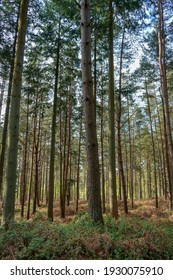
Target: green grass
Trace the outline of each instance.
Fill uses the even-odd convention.
[[[74,221],[67,224],[57,224],[44,221],[41,215],[37,215],[33,221],[16,223],[11,223],[9,231],[5,231],[0,227],[0,259],[17,259],[21,260],[28,259],[53,259],[137,259],[173,259],[173,223],[157,224],[151,221],[145,220],[141,220],[140,217],[122,217],[115,221],[109,216],[104,217],[104,227],[99,226],[92,223],[87,214],[84,213],[76,217]]]

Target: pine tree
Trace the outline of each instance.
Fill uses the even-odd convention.
[[[88,194],[89,212],[92,220],[95,222],[103,223],[101,202],[100,181],[99,166],[98,151],[98,147],[96,129],[95,115],[94,111],[93,88],[92,84],[91,63],[91,34],[90,11],[90,0],[81,0],[81,34],[82,56],[82,88],[83,92],[84,112],[84,116],[86,136],[87,156],[87,184]]]
[[[7,169],[7,181],[4,198],[3,215],[3,219],[2,223],[8,227],[8,224],[11,219],[14,219],[15,201],[16,182],[17,166],[18,139],[19,133],[19,123],[20,107],[20,103],[22,80],[23,62],[24,58],[25,38],[27,27],[27,14],[28,10],[29,0],[22,0],[20,7],[20,12],[18,28],[18,35],[17,39],[16,52],[14,64],[13,81],[11,95],[11,103],[9,125],[9,144],[8,148]]]

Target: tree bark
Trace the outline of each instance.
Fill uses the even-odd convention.
[[[51,139],[50,159],[49,179],[49,183],[48,200],[48,220],[49,218],[52,222],[53,220],[53,210],[54,190],[54,181],[55,173],[54,175],[55,165],[55,147],[56,125],[57,105],[57,100],[58,84],[59,68],[59,64],[60,44],[60,21],[59,24],[59,31],[58,42],[56,60],[55,80],[54,91],[54,96],[53,111],[52,120]]]
[[[130,116],[130,112],[129,110],[130,106],[129,101],[129,97],[127,96],[128,115],[128,128],[129,144],[129,152],[130,168],[130,174],[129,187],[130,191],[131,205],[133,210],[134,206],[134,196],[133,181],[134,181],[133,176],[133,148],[134,150],[133,145],[134,147],[133,142],[134,138],[132,141],[131,133]]]
[[[3,102],[4,98],[4,94],[6,83],[6,74],[7,74],[4,66],[4,72],[2,76],[2,82],[0,90],[0,124],[1,122],[1,115]]]
[[[158,194],[157,181],[157,177],[156,160],[155,144],[154,140],[153,127],[151,115],[150,103],[148,93],[148,88],[147,81],[145,81],[146,94],[147,100],[148,111],[150,123],[151,138],[152,142],[153,159],[154,169],[154,180],[155,188],[154,186],[155,192],[155,205],[157,209],[158,207]]]
[[[25,216],[24,215],[24,206],[26,198],[27,179],[27,169],[28,165],[27,161],[28,151],[28,145],[29,123],[29,94],[28,92],[27,103],[27,114],[26,119],[27,117],[26,124],[25,142],[24,151],[22,174],[21,173],[22,179],[21,185],[22,183],[21,192],[21,217]]]
[[[96,130],[96,126],[94,109],[93,90],[92,76],[91,67],[91,34],[90,11],[90,0],[81,0],[81,33],[82,55],[82,85],[84,108],[85,131],[86,133],[87,157],[87,181],[88,197],[89,211],[91,219],[95,222],[103,224],[102,210],[101,203],[100,181],[98,151],[98,146]]]
[[[122,152],[121,135],[121,124],[122,106],[121,102],[122,94],[122,71],[123,55],[124,47],[125,31],[125,27],[123,30],[121,46],[120,59],[120,65],[119,84],[119,88],[118,103],[117,120],[117,124],[118,150],[118,164],[120,172],[120,178],[122,185],[123,194],[124,206],[124,211],[127,215],[128,212],[127,197],[126,183],[125,180],[123,162]]]
[[[166,127],[166,135],[168,146],[169,161],[169,165],[168,167],[170,170],[170,198],[170,207],[172,211],[173,209],[173,146],[170,119],[169,103],[168,96],[167,77],[166,68],[165,47],[165,33],[163,9],[163,5],[161,0],[158,0],[158,7],[159,25],[158,32],[159,52],[159,60],[160,72],[161,86],[163,99],[164,107],[164,111]]]
[[[9,118],[10,104],[10,98],[11,94],[13,77],[14,67],[14,62],[16,50],[16,45],[18,29],[19,13],[18,14],[15,33],[13,47],[11,64],[10,71],[8,88],[7,101],[6,105],[5,114],[4,124],[2,136],[2,147],[0,159],[0,198],[2,198],[2,190],[3,174],[5,158],[6,145],[7,139],[7,134]]]
[[[115,113],[114,115],[115,108],[114,101],[115,103],[114,96],[114,65],[113,44],[113,27],[114,23],[113,16],[113,11],[112,0],[110,0],[109,3],[109,178],[110,182],[111,198],[111,215],[116,219],[118,218],[118,214],[117,193],[116,179],[115,158]]]
[[[138,190],[139,190],[138,198],[140,201],[143,197],[142,186],[142,154],[141,139],[141,131],[140,124],[138,129],[139,145],[139,186]]]
[[[7,182],[5,190],[4,199],[3,216],[2,223],[8,227],[8,222],[14,218],[15,202],[16,178],[17,179],[16,173],[17,169],[17,159],[18,145],[19,125],[20,105],[21,93],[22,79],[23,65],[25,42],[25,38],[27,27],[27,16],[29,0],[22,0],[21,2],[18,29],[18,34],[16,52],[14,66],[13,80],[11,96],[11,104],[9,124],[9,142],[7,162]]]
[[[76,212],[78,212],[78,206],[79,198],[79,194],[80,178],[80,167],[81,151],[81,147],[82,131],[82,117],[81,115],[80,130],[79,139],[78,148],[78,152],[77,167],[77,177],[76,192]]]
[[[103,213],[107,212],[106,211],[105,200],[105,179],[104,162],[104,123],[103,125],[104,121],[104,96],[103,91],[102,89],[101,105],[101,165],[102,170],[101,174],[102,174],[101,180],[102,184],[101,183],[102,189],[102,205]],[[102,87],[103,89],[103,84]]]
[[[34,121],[33,136],[33,141],[31,157],[31,162],[30,173],[29,188],[28,200],[27,215],[27,220],[29,220],[30,216],[31,200],[32,191],[33,181],[34,165],[34,157],[35,143],[36,139],[35,130],[35,124],[36,120],[34,116]]]
[[[166,156],[167,150],[165,154],[164,145],[164,139],[165,141],[167,140],[163,138],[165,138],[165,134],[163,133],[162,132],[161,120],[158,104],[156,96],[156,93],[155,95],[155,100],[157,111],[158,118],[159,130],[161,141],[161,149],[162,161],[163,177],[163,193],[165,197],[166,200],[167,198],[167,182],[166,165]],[[164,134],[164,137],[162,137],[162,134]]]

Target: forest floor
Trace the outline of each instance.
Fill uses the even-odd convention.
[[[155,203],[154,199],[135,201],[135,208],[132,210],[129,203],[129,214],[125,215],[123,211],[123,202],[119,202],[119,220],[114,220],[110,215],[108,210],[104,217],[104,226],[96,225],[92,223],[87,213],[87,204],[84,200],[79,202],[79,212],[76,216],[75,210],[75,206],[73,202],[66,210],[66,218],[61,220],[60,215],[59,204],[55,205],[54,210],[54,222],[50,223],[47,219],[47,209],[44,205],[39,208],[37,214],[28,221],[20,219],[20,208],[17,204],[16,211],[16,222],[11,223],[10,228],[7,232],[2,228],[0,228],[0,259],[46,259],[50,260],[61,259],[136,259],[173,259],[173,214],[169,210],[169,202],[161,198],[159,201],[159,209],[155,209]]]

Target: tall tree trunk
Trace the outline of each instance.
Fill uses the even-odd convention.
[[[30,173],[29,188],[28,200],[27,215],[27,220],[29,220],[30,216],[31,200],[32,191],[33,181],[34,162],[34,158],[35,144],[36,137],[35,132],[35,124],[36,120],[34,116],[34,121],[33,136],[33,141],[31,157],[31,162]]]
[[[103,126],[104,120],[104,97],[103,90],[103,86],[102,84],[102,89],[101,106],[101,163],[102,173],[101,171],[102,176],[101,180],[102,184],[101,183],[102,189],[102,206],[103,212],[104,214],[106,210],[105,201],[105,179],[104,162],[104,124]]]
[[[17,162],[18,143],[19,127],[20,103],[21,95],[22,77],[23,65],[25,42],[25,38],[27,27],[27,15],[29,0],[21,0],[20,12],[18,30],[18,34],[16,52],[14,66],[13,80],[11,96],[11,104],[9,124],[9,142],[7,162],[7,182],[5,190],[4,199],[3,215],[3,219],[2,223],[8,227],[8,222],[12,219],[14,219],[15,201],[16,180]]]
[[[151,138],[152,142],[153,159],[154,169],[154,181],[155,187],[154,185],[155,193],[155,205],[157,209],[158,207],[158,195],[157,180],[157,176],[156,163],[156,159],[155,144],[154,140],[153,127],[151,115],[150,103],[148,93],[148,88],[147,81],[145,81],[146,94],[147,100],[148,111],[150,123]]]
[[[163,96],[161,96],[162,104],[163,115],[164,131],[164,137],[165,147],[166,159],[167,173],[169,185],[169,190],[171,190],[172,181],[171,176],[171,170],[169,156],[168,140],[168,139],[166,131],[166,122],[165,115],[164,111],[165,113],[164,107]],[[167,199],[167,186],[166,184],[165,191],[166,192],[165,196]]]
[[[39,171],[40,159],[39,155],[40,143],[41,123],[40,114],[37,121],[37,116],[36,119],[36,128],[35,126],[37,137],[36,136],[35,147],[35,179],[34,192],[33,209],[33,214],[37,213],[36,212],[36,208],[37,206],[40,207],[39,200]],[[38,133],[37,131],[38,129]],[[37,109],[37,106],[36,107]]]
[[[115,158],[115,118],[114,109],[115,108],[114,101],[115,103],[114,96],[114,65],[113,44],[113,31],[114,27],[113,12],[112,0],[109,0],[109,177],[110,181],[111,197],[111,214],[114,218],[118,219],[118,214],[117,193],[116,179]]]
[[[166,158],[165,160],[166,154],[164,148],[164,136],[161,135],[165,133],[162,133],[162,131],[161,120],[160,115],[157,99],[155,94],[155,101],[157,110],[158,120],[159,126],[159,130],[161,141],[161,148],[162,160],[163,166],[162,164],[163,172],[163,187],[165,199],[167,199],[167,182],[166,165]]]
[[[64,203],[68,194],[67,193],[68,187],[71,187],[69,186],[68,185],[68,178],[70,162],[70,157],[71,141],[71,122],[72,106],[72,85],[68,93],[68,129],[67,136],[68,134],[67,144],[67,148],[65,169],[64,186]]]
[[[16,46],[18,27],[19,14],[18,12],[16,27],[14,39],[12,54],[12,58],[11,62],[9,79],[8,90],[6,106],[5,112],[5,116],[3,129],[2,138],[2,148],[0,158],[0,198],[2,198],[2,190],[3,174],[5,158],[6,145],[7,137],[8,123],[9,119],[10,103],[10,99],[12,87],[13,78],[14,66],[14,62],[16,50]]]
[[[139,143],[139,193],[138,197],[140,201],[143,197],[142,192],[142,154],[141,139],[141,133],[140,124],[139,127],[138,131]]]
[[[160,140],[158,135],[158,131],[156,122],[156,118],[154,121],[154,123],[156,135],[157,144],[158,154],[159,163],[158,168],[158,175],[159,181],[158,179],[159,183],[158,188],[159,192],[159,196],[162,196],[164,192],[163,189],[164,191],[164,183],[163,174],[163,170],[162,166],[163,168],[162,156],[160,144]]]
[[[24,155],[23,161],[22,180],[22,186],[21,191],[22,189],[21,195],[22,199],[21,204],[21,217],[25,216],[24,215],[24,207],[26,196],[27,180],[27,169],[28,163],[27,165],[28,148],[28,140],[29,118],[29,94],[28,92],[27,103],[27,114],[26,119],[27,117],[26,124],[26,129],[25,138]]]
[[[130,176],[129,185],[130,191],[131,205],[133,210],[134,206],[134,198],[133,181],[134,181],[133,178],[133,145],[134,147],[131,135],[131,131],[130,118],[130,113],[129,109],[130,111],[129,97],[127,96],[128,115],[128,128],[129,144],[129,152],[130,168]]]
[[[96,28],[95,26],[94,33],[94,81],[93,92],[94,100],[94,104],[95,120],[97,117],[97,39],[96,35],[97,36]]]
[[[0,89],[0,124],[1,122],[1,116],[3,101],[4,97],[4,93],[6,84],[6,73],[7,75],[6,70],[4,66],[4,72],[2,76],[2,83]]]
[[[84,108],[84,115],[86,136],[87,154],[87,183],[88,195],[89,211],[91,219],[95,222],[103,223],[102,211],[101,202],[100,181],[98,151],[98,146],[96,130],[96,124],[94,111],[93,88],[92,80],[91,63],[91,34],[90,11],[90,0],[81,0],[81,34],[82,56],[82,85]]]
[[[128,163],[129,165],[128,158],[128,154],[127,143],[126,134],[126,130],[124,133],[124,144],[125,148],[124,146],[125,150],[124,148],[125,152],[125,159],[124,157],[125,165],[125,170],[126,168],[125,176],[126,174],[125,178],[126,180],[126,186],[127,198],[128,200],[129,190],[129,174],[128,170],[129,172]]]
[[[60,105],[60,133],[59,131],[60,139],[60,214],[61,218],[65,218],[65,210],[63,198],[63,152],[62,147],[63,143],[62,138],[62,108],[61,108],[62,106]]]
[[[66,108],[65,117],[64,131],[64,144],[62,140],[63,146],[63,154],[62,161],[63,165],[62,172],[62,198],[61,203],[62,209],[61,214],[61,218],[65,218],[65,211],[66,191],[65,193],[66,185],[66,181],[65,183],[66,178],[67,162],[67,129],[68,115],[67,110]]]
[[[72,176],[72,163],[71,158],[72,160],[71,152],[71,148],[70,146],[69,155],[69,174],[67,184],[67,195],[66,193],[67,201],[67,206],[70,206],[71,197],[73,184],[72,180],[73,180],[71,176]]]
[[[48,201],[48,220],[49,218],[52,222],[53,220],[53,209],[54,191],[54,181],[55,173],[54,175],[55,165],[55,144],[56,128],[56,124],[57,106],[57,101],[58,83],[59,67],[59,63],[60,45],[60,21],[59,23],[59,34],[57,50],[56,61],[55,79],[54,92],[54,96],[53,111],[52,120],[51,139],[50,160],[49,178],[49,182]]]
[[[79,138],[78,151],[77,167],[77,177],[76,192],[76,212],[78,212],[78,208],[79,194],[80,178],[80,167],[81,151],[81,147],[82,131],[82,117],[81,115],[80,130]]]
[[[122,94],[122,71],[123,55],[124,47],[125,31],[125,27],[123,30],[121,46],[120,59],[120,64],[119,83],[119,88],[118,103],[117,120],[117,124],[118,150],[118,164],[120,172],[122,187],[123,193],[124,207],[124,211],[127,215],[128,212],[127,197],[126,185],[124,173],[123,161],[122,152],[121,133],[121,124],[122,106],[121,102]]]
[[[146,180],[147,190],[148,198],[151,198],[151,177],[150,166],[149,155],[148,148],[147,146],[146,155]]]
[[[169,174],[170,172],[170,207],[172,211],[173,209],[173,148],[172,135],[170,122],[170,118],[169,103],[168,96],[167,77],[166,68],[165,47],[165,33],[163,9],[163,5],[161,0],[158,0],[158,7],[159,25],[158,32],[159,52],[159,58],[160,72],[161,86],[163,99],[164,107],[164,111],[166,127],[166,135],[168,146],[169,164],[168,168],[170,169]]]

